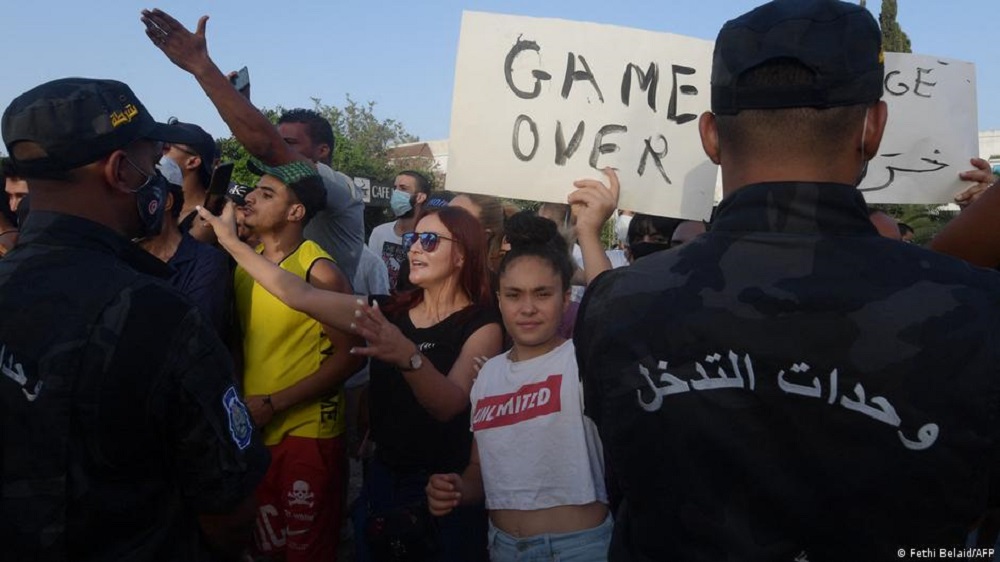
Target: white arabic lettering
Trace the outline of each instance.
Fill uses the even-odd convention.
[[[885,398],[878,396],[871,398],[870,402],[878,406],[877,408],[865,404],[865,391],[861,383],[857,383],[853,389],[858,400],[852,400],[845,396],[841,398],[840,403],[843,407],[863,414],[882,422],[895,427],[900,427],[901,420],[894,408]]]
[[[939,433],[939,425],[932,423],[923,426],[918,430],[917,437],[917,441],[912,441],[908,439],[903,435],[902,431],[898,431],[897,433],[901,441],[906,448],[917,451],[926,449],[933,445],[937,438]]]
[[[755,377],[751,361],[748,355],[744,357],[744,364],[748,371],[747,375],[749,383],[749,390],[755,390]],[[728,356],[734,371],[738,377],[743,378],[738,363],[738,355],[734,352],[730,350]]]
[[[822,396],[822,387],[818,377],[813,377],[811,386],[807,386],[788,382],[785,378],[785,371],[781,370],[777,376],[779,388],[786,393],[818,398]],[[803,363],[796,363],[789,369],[795,373],[807,373],[810,369],[810,365]]]
[[[661,383],[666,383],[667,386],[660,388],[655,385],[651,379],[649,370],[644,365],[639,365],[640,374],[644,377],[655,396],[651,402],[647,402],[642,399],[642,394],[641,390],[637,390],[638,400],[641,406],[645,411],[650,412],[659,410],[662,404],[663,396],[682,393],[690,391],[690,385],[667,371],[668,365],[667,361],[660,361],[657,367],[661,372],[659,379]]]
[[[690,383],[693,388],[697,390],[710,390],[724,388],[744,388],[744,383],[742,377],[737,372],[737,377],[729,377],[720,365],[718,369],[719,378],[710,378],[704,368],[700,363],[695,363],[695,370],[702,376],[703,380],[694,380]],[[721,360],[721,355],[716,354],[705,357],[705,361],[710,364],[715,363]]]
[[[755,375],[751,357],[747,354],[743,356],[743,365],[746,371],[746,378],[740,367],[738,354],[730,350],[727,355],[733,372],[731,377],[721,365],[722,355],[717,353],[707,355],[704,361],[708,366],[716,366],[718,377],[711,377],[701,362],[694,362],[694,370],[701,378],[686,381],[667,371],[668,361],[659,361],[657,365],[659,386],[654,382],[654,378],[647,367],[640,364],[638,369],[652,393],[651,400],[644,400],[642,388],[636,390],[639,405],[647,412],[655,412],[661,408],[665,396],[693,391],[703,391],[730,388],[747,388],[755,391]],[[901,427],[902,421],[895,408],[884,396],[873,396],[868,400],[866,390],[860,382],[854,385],[854,398],[840,396],[840,406],[896,428]],[[791,382],[787,379],[785,370],[781,370],[776,377],[778,386],[784,393],[823,399],[823,387],[819,377],[812,377],[810,385]],[[904,447],[916,451],[928,449],[936,442],[941,428],[935,423],[928,423],[918,428],[916,440],[908,439],[901,430],[896,431]],[[835,367],[829,374],[829,392],[826,401],[829,405],[837,405],[839,370]],[[811,370],[810,365],[800,361],[789,368],[790,373],[805,374]]]

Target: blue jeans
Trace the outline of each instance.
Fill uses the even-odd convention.
[[[488,542],[491,562],[607,562],[613,527],[613,521],[610,513],[602,524],[594,528],[568,533],[537,535],[519,539],[500,530],[490,524]]]
[[[372,459],[366,468],[362,490],[352,515],[355,533],[356,562],[381,562],[373,559],[367,547],[365,535],[366,524],[370,510],[379,511],[387,508],[426,503],[425,487],[430,475],[422,472],[402,473],[395,472],[377,459]],[[487,528],[487,518],[484,506],[462,506],[443,517],[435,518],[436,537],[439,550],[437,554],[430,562],[485,562],[487,558],[486,542]]]

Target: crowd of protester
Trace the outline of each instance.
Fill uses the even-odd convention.
[[[856,186],[886,127],[880,31],[865,8],[833,0],[774,0],[725,24],[717,40],[712,73],[712,109],[698,121],[705,154],[722,169],[724,198],[708,221],[660,217],[620,208],[616,170],[575,182],[567,201],[520,208],[497,197],[436,189],[430,175],[408,169],[395,176],[390,208],[395,219],[374,227],[365,244],[364,204],[349,177],[331,168],[335,139],[330,123],[315,111],[293,108],[272,124],[210,59],[203,17],[193,33],[160,9],[141,12],[146,35],[165,56],[195,79],[249,155],[256,186],[231,183],[225,196],[211,190],[220,155],[213,137],[191,122],[157,123],[127,85],[110,80],[70,78],[44,83],[13,100],[3,114],[5,206],[0,218],[0,557],[11,560],[335,560],[346,551],[358,561],[894,560],[921,557],[991,559],[1000,529],[996,492],[1000,387],[1000,232],[994,227],[1000,194],[988,162],[974,157],[956,201],[963,209],[925,248],[912,244],[914,229],[866,203]],[[359,497],[349,499],[350,463],[363,466]]]

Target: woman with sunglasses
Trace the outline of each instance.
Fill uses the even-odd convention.
[[[471,436],[468,431],[469,395],[475,374],[475,357],[492,356],[501,351],[501,331],[487,276],[485,235],[477,220],[461,208],[447,207],[418,221],[415,231],[402,236],[410,264],[409,279],[417,288],[388,298],[364,299],[317,289],[263,258],[236,237],[231,203],[218,218],[201,208],[198,213],[214,227],[220,243],[257,282],[289,306],[335,328],[354,331],[366,339],[367,346],[349,351],[372,358],[370,391],[371,433],[376,447],[354,515],[358,561],[389,559],[385,550],[406,550],[407,555],[426,560],[463,561],[485,560],[486,519],[482,506],[470,506],[424,527],[419,519],[427,513],[424,487],[430,474],[463,471],[471,453]],[[398,522],[406,522],[406,529],[396,529]],[[409,537],[389,536],[389,532]]]

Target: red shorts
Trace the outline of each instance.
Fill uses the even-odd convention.
[[[276,555],[289,562],[302,561],[335,561],[343,516],[345,467],[346,462],[344,438],[320,439],[286,436],[280,444],[270,447],[271,463],[268,471],[255,493],[259,504],[254,538],[257,552],[265,557]]]

